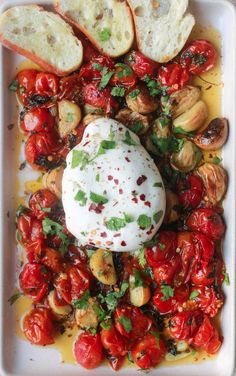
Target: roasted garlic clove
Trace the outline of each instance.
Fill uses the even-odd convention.
[[[58,110],[59,120],[58,129],[60,137],[63,138],[65,137],[69,134],[79,125],[81,118],[81,112],[80,107],[76,104],[65,99],[59,102],[58,103]]]
[[[206,120],[208,115],[208,110],[206,104],[202,101],[198,101],[194,106],[175,119],[173,123],[173,129],[175,133],[181,133],[181,131],[188,132],[194,132],[202,127],[202,126]]]
[[[86,103],[85,103],[83,107],[83,111],[85,115],[91,114],[104,116],[102,115],[104,115],[104,111],[100,108],[94,107]]]
[[[159,104],[157,100],[150,95],[148,89],[143,85],[140,89],[136,89],[132,92],[126,95],[126,102],[129,109],[134,112],[137,112],[144,115],[149,114],[157,110],[159,106]],[[135,90],[139,90],[138,94],[134,96],[132,95]]]
[[[98,324],[98,317],[93,305],[97,305],[97,302],[95,298],[90,298],[88,302],[88,304],[86,308],[82,309],[76,308],[75,313],[75,319],[76,323],[80,328],[85,329],[93,328],[97,328]]]
[[[164,223],[167,224],[177,221],[179,218],[179,211],[178,213],[179,203],[178,196],[173,192],[171,190],[167,189],[166,192],[166,210],[164,219]]]
[[[102,117],[102,115],[96,114],[88,114],[82,119],[81,126],[85,127],[92,122],[97,119]]]
[[[210,163],[205,163],[205,164],[198,168],[197,172],[201,177],[204,183],[205,188],[208,201],[214,205],[215,205],[221,202],[225,195],[227,190],[228,181],[228,177],[226,172],[224,168],[218,165]]]
[[[125,108],[120,110],[116,116],[116,120],[120,122],[136,134],[141,135],[147,132],[149,128],[150,122],[148,116],[143,115],[137,112],[132,112],[129,108]]]
[[[202,154],[200,150],[197,148],[195,144],[190,141],[186,140],[184,140],[183,146],[179,152],[172,154],[170,161],[172,167],[177,170],[185,173],[190,171],[194,169],[202,158]]]
[[[170,123],[168,119],[164,117],[160,117],[155,120],[152,125],[153,133],[154,134],[158,137],[156,138],[167,138],[171,136],[170,126],[169,128]]]
[[[62,305],[60,304],[59,306],[57,303],[56,296],[56,292],[57,291],[53,290],[49,293],[48,298],[48,302],[50,307],[54,314],[55,314],[60,317],[64,317],[68,315],[72,312],[72,306],[68,304]]]
[[[113,261],[112,252],[105,250],[101,249],[97,249],[93,254],[90,259],[90,268],[93,275],[102,283],[106,285],[115,285],[117,281],[117,277],[116,272]]]
[[[196,102],[200,99],[201,93],[200,89],[196,87],[192,86],[186,86],[186,87],[182,89],[171,94],[169,98],[163,97],[162,97],[161,101],[162,107],[164,111],[169,111],[173,118],[175,118],[179,116],[190,109],[190,108],[194,106]]]
[[[193,138],[194,143],[200,148],[204,150],[212,150],[212,151],[220,149],[226,142],[228,137],[229,128],[228,124],[228,120],[224,118],[216,118],[209,123],[208,127],[198,134]]]
[[[174,356],[172,353],[168,352],[165,356],[165,360],[170,362],[178,360],[185,358],[190,355],[192,354],[191,349],[187,343],[186,341],[182,340],[180,341],[176,341],[175,343],[176,353]]]
[[[48,189],[52,192],[60,199],[61,199],[62,191],[62,178],[64,170],[65,169],[61,166],[52,170],[51,170],[45,174],[44,173],[43,179],[43,183],[44,187]]]
[[[140,307],[146,304],[147,304],[151,297],[151,295],[150,288],[147,286],[139,286],[135,287],[134,281],[134,277],[130,275],[129,284],[130,301],[134,306],[139,307]]]

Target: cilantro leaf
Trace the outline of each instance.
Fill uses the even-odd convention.
[[[113,71],[108,72],[108,68],[106,67],[104,67],[102,71],[102,77],[98,87],[99,90],[105,89],[114,73]]]
[[[109,320],[101,322],[100,326],[104,329],[107,330],[109,330],[111,327],[111,322],[112,321]]]
[[[133,71],[132,70],[129,66],[129,65],[122,63],[118,63],[114,66],[117,68],[121,68],[122,69],[117,69],[117,70],[116,74],[119,79],[133,75]]]
[[[121,315],[117,320],[123,327],[126,332],[126,333],[130,333],[132,329],[132,324],[131,320],[127,317],[123,315]]]
[[[173,133],[175,134],[179,134],[186,135],[190,137],[193,137],[195,133],[193,132],[189,132],[185,131],[182,127],[174,127],[173,129]]]
[[[199,291],[197,290],[193,290],[190,295],[189,298],[190,300],[194,300],[195,298],[199,296]]]
[[[133,91],[129,93],[129,97],[133,100],[137,99],[138,95],[141,93],[140,89],[134,89]]]
[[[18,83],[19,84],[17,79],[14,79],[10,84],[8,87],[9,90],[15,92],[17,92],[18,87]]]
[[[101,155],[105,154],[106,150],[111,150],[116,148],[116,143],[115,141],[107,140],[103,140],[102,142],[101,140],[100,146],[98,151],[97,156],[100,155]]]
[[[117,291],[109,293],[104,297],[101,295],[99,296],[101,300],[102,303],[106,303],[107,307],[107,309],[111,312],[113,312],[116,308],[118,304],[118,299],[122,298],[125,295],[126,291],[129,287],[129,283],[127,282],[123,282],[121,286],[120,291]]]
[[[156,182],[158,183],[154,183],[153,186],[154,187],[163,188],[163,184],[160,182]]]
[[[93,63],[92,66],[95,70],[102,71],[104,67],[100,64],[98,63]]]
[[[150,331],[150,335],[151,334],[155,337],[157,345],[157,348],[160,349],[160,337],[159,333],[158,333],[154,331]]]
[[[137,122],[133,123],[130,127],[131,131],[132,131],[136,134],[138,134],[143,130],[144,126],[142,122]]]
[[[230,281],[229,274],[227,272],[223,272],[224,278],[223,284],[224,283],[227,285],[225,286],[230,286]]]
[[[166,153],[179,152],[182,148],[184,144],[184,139],[180,139],[176,138],[173,136],[172,137],[160,138],[154,133],[152,134],[151,134],[150,138],[154,145],[157,146],[161,154],[162,153]]]
[[[129,362],[134,363],[132,356],[132,355],[131,351],[128,351],[127,356],[127,357],[129,361]]]
[[[174,296],[174,289],[170,286],[167,284],[162,284],[161,286],[161,290],[163,297],[162,296],[161,301],[166,301],[170,299],[170,298]]]
[[[28,209],[26,209],[28,208],[22,205],[19,205],[16,211],[16,218],[19,219],[22,214],[26,212],[27,212]]]
[[[127,130],[125,133],[125,139],[122,141],[126,144],[132,146],[136,146],[137,144],[132,138],[129,131]]]
[[[100,204],[104,204],[108,203],[109,200],[105,197],[101,195],[97,194],[93,192],[90,192],[90,200],[95,203]]]
[[[79,190],[75,196],[74,199],[77,201],[81,202],[80,206],[85,206],[87,201],[86,194],[84,191],[80,190]]]
[[[127,224],[128,223],[132,223],[134,220],[132,216],[126,213],[124,213],[124,218]]]
[[[216,155],[212,160],[212,163],[218,165],[222,162],[222,158],[217,157]]]
[[[151,218],[144,214],[143,214],[138,217],[138,223],[139,227],[143,230],[148,229],[151,225],[152,221]]]
[[[67,248],[70,243],[70,239],[68,238],[64,232],[64,230],[63,226],[56,222],[46,217],[47,218],[44,218],[42,222],[43,228],[43,232],[47,235],[58,235],[62,241],[62,244],[59,250],[62,254],[63,255],[67,252]]]
[[[134,280],[134,287],[145,287],[145,284],[141,275],[141,274],[138,269],[134,268],[133,270],[134,276],[133,274]]]
[[[88,308],[89,302],[90,297],[91,299],[90,292],[88,289],[82,296],[81,298],[77,300],[73,300],[72,304],[73,304],[74,307],[80,309],[84,309]]]
[[[108,229],[112,231],[117,231],[127,226],[125,225],[127,224],[125,218],[111,217],[111,218],[105,221],[105,224]]]
[[[99,33],[99,39],[101,42],[105,42],[109,41],[109,40],[111,37],[111,30],[108,28],[103,28]]]
[[[73,122],[74,118],[74,114],[73,113],[69,113],[69,111],[66,116],[66,122],[69,123]]]
[[[75,168],[79,166],[81,166],[81,170],[83,170],[89,162],[89,157],[87,153],[81,150],[73,150],[72,159],[71,168]]]
[[[95,182],[99,182],[100,180],[100,176],[99,172],[96,176],[95,180],[97,181]]]
[[[9,305],[13,305],[20,297],[24,295],[22,292],[18,292],[14,294],[8,299],[8,302],[11,304]]]
[[[158,224],[163,216],[164,213],[163,210],[162,210],[158,211],[158,212],[154,214],[153,218],[156,224]]]
[[[139,261],[139,265],[143,268],[145,267],[146,263],[145,253],[145,249],[146,248],[142,247],[139,252],[138,261]]]
[[[111,95],[117,97],[124,97],[125,93],[125,88],[121,87],[113,87],[111,91]]]

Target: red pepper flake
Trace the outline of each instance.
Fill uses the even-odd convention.
[[[99,235],[103,238],[106,238],[107,237],[107,233],[105,232],[103,232]]]
[[[138,203],[138,199],[134,197],[133,199],[132,197],[132,201],[137,204]]]
[[[103,204],[99,204],[97,205],[94,203],[92,203],[89,208],[90,213],[91,212],[93,211],[97,214],[101,214],[104,208],[104,205]]]
[[[109,181],[113,180],[113,176],[109,175],[108,174],[108,179]]]
[[[146,206],[151,207],[151,203],[148,201],[147,201],[143,204]]]
[[[139,186],[143,184],[147,179],[147,177],[143,175],[141,176],[137,179],[137,185]]]
[[[119,184],[119,180],[118,179],[114,179],[114,182],[117,186]]]
[[[87,141],[83,146],[83,147],[87,146],[90,142],[91,141]]]
[[[121,246],[125,247],[127,245],[125,241],[122,241],[121,244]]]
[[[122,234],[118,233],[113,236],[115,237],[120,237],[121,235]]]
[[[152,232],[154,228],[153,224],[150,229],[147,233],[147,235],[153,234],[152,233]]]
[[[119,189],[119,194],[123,194],[123,189]]]
[[[129,158],[127,157],[125,157],[125,159],[129,164],[131,162]]]
[[[143,201],[145,201],[146,197],[145,194],[141,194],[140,196],[140,200]]]

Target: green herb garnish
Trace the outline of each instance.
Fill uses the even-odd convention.
[[[143,214],[138,217],[138,224],[141,229],[144,230],[150,227],[152,223],[152,222],[151,218],[144,214]]]

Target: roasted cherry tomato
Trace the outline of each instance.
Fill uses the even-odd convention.
[[[157,366],[160,362],[166,353],[166,349],[163,341],[160,337],[159,333],[152,331],[144,336],[142,339],[135,343],[132,349],[132,356],[134,363],[142,369],[148,369]]]
[[[94,107],[99,108],[105,111],[106,114],[111,114],[115,113],[118,109],[119,105],[118,103],[111,94],[111,89],[108,87],[102,90],[99,90],[99,83],[95,82],[94,82],[87,85],[83,88],[83,96],[84,102]]]
[[[107,354],[106,357],[108,359],[109,363],[114,371],[118,371],[122,366],[124,362],[125,358],[124,356],[115,357],[111,355]]]
[[[169,325],[168,323],[170,335],[175,339],[178,340],[191,340],[197,332],[203,320],[203,314],[198,310],[194,310],[196,311],[188,311],[182,312],[175,314],[169,321]]]
[[[51,73],[50,73],[41,72],[37,74],[36,79],[36,86],[35,84],[36,93],[40,95],[45,96],[51,97],[56,95],[58,93],[59,85],[59,77],[58,77]]]
[[[212,285],[215,281],[216,277],[216,273],[215,264],[216,263],[212,262],[211,263],[205,266],[200,263],[198,263],[195,267],[194,271],[192,272],[191,279],[192,283],[193,283],[196,285],[208,286]]]
[[[219,240],[223,237],[225,230],[225,225],[223,221],[221,216],[213,209],[207,208],[201,208],[193,211],[193,212],[188,218],[186,223],[188,227],[190,230],[202,233],[206,235],[213,240]]]
[[[44,346],[49,345],[54,343],[54,337],[55,331],[53,323],[53,319],[50,311],[46,308],[35,308],[30,311],[25,317],[23,323],[23,330],[26,337],[32,344]]]
[[[91,60],[90,61],[90,62],[85,65],[84,64],[80,70],[79,76],[83,84],[94,81],[95,80],[99,80],[100,81],[103,75],[104,69],[105,68],[106,73],[110,71],[114,70],[115,66],[114,62],[108,57],[100,55]]]
[[[148,77],[153,78],[156,76],[159,66],[159,64],[153,61],[147,57],[143,55],[140,51],[137,51],[133,50],[126,56],[125,61],[133,70],[137,76],[141,79],[145,77],[146,76],[150,76]]]
[[[213,45],[209,41],[205,40],[196,40],[191,42],[182,53],[180,57],[180,62],[183,67],[188,69],[188,71],[195,75],[199,75],[200,74],[210,70],[215,66],[217,57],[217,53]]]
[[[158,267],[154,267],[153,270],[154,274],[154,278],[157,284],[161,284],[164,283],[169,285],[173,284],[178,274],[182,271],[181,266],[182,266],[181,261],[180,255],[178,254],[177,254],[169,261],[161,263]]]
[[[177,235],[177,248],[181,258],[182,268],[182,283],[186,283],[190,280],[192,271],[194,268],[198,260],[200,260],[200,256],[197,252],[194,241],[193,234],[194,233],[188,232],[179,232]]]
[[[55,287],[57,291],[58,296],[60,297],[69,304],[74,300],[78,299],[83,295],[85,291],[89,289],[90,283],[90,276],[88,272],[84,268],[80,268],[72,266],[67,272],[59,275],[55,282]]]
[[[178,189],[179,193],[178,195],[180,204],[185,208],[188,209],[197,207],[200,203],[203,197],[203,183],[201,178],[195,175],[190,175],[185,179],[181,179],[178,184]]]
[[[218,291],[216,292],[213,287],[201,286],[192,286],[190,295],[191,299],[190,303],[192,307],[193,308],[197,309],[197,308],[201,309],[204,313],[212,317],[216,316],[219,310],[223,305],[224,301],[222,292]]]
[[[123,304],[116,308],[115,315],[115,324],[116,328],[120,334],[132,340],[142,337],[147,333],[150,328],[152,324],[152,320],[145,315],[139,308],[131,306],[127,304]]]
[[[48,269],[44,265],[37,263],[27,263],[24,267],[19,277],[20,282],[20,286],[23,292],[28,296],[32,298],[34,302],[39,302],[48,294],[49,290],[49,285],[52,281],[52,276]]]
[[[116,330],[114,326],[110,326],[112,327],[109,329],[102,329],[101,333],[101,340],[103,347],[107,350],[109,354],[115,357],[125,356],[127,354],[128,350],[128,344],[126,338],[122,337],[120,333]]]
[[[18,221],[18,229],[20,240],[24,246],[29,245],[36,242],[42,243],[45,238],[45,236],[43,232],[42,223],[41,221],[34,218],[32,214],[22,213]]]
[[[73,102],[80,104],[82,103],[82,83],[79,74],[73,74],[73,75],[66,77],[62,78],[60,81],[60,88],[59,92],[58,97],[59,100],[66,99]]]
[[[90,41],[82,36],[80,36],[79,39],[81,40],[83,47],[83,59],[85,63],[89,62],[93,59],[99,56],[100,54],[98,50],[94,48],[94,47]]]
[[[209,354],[215,354],[219,349],[222,343],[222,339],[220,337],[218,332],[211,322],[209,318],[205,315],[202,323],[195,336],[193,341],[193,345],[205,351]]]
[[[168,261],[174,256],[176,249],[176,241],[177,237],[175,232],[167,231],[160,231],[157,238],[157,242],[154,246],[145,249],[145,253],[146,259],[149,265],[153,267],[157,267],[162,263],[166,261]]]
[[[137,78],[135,73],[133,71],[128,65],[121,63],[117,63],[115,66],[115,72],[110,81],[110,84],[116,86],[123,86],[123,87],[131,89],[135,87],[137,82]]]
[[[59,138],[58,134],[55,132],[49,132],[47,133],[41,132],[34,134],[30,135],[25,145],[25,156],[28,163],[35,169],[44,171],[50,169],[53,165],[53,159],[52,155],[62,147],[62,142]],[[54,157],[58,160],[58,158]]]
[[[32,69],[28,69],[20,72],[18,74],[16,78],[18,82],[18,85],[17,94],[20,100],[24,105],[28,105],[28,100],[31,95],[35,94],[36,78],[37,74],[40,73],[36,70]]]
[[[87,256],[86,251],[83,250],[83,249],[72,244],[68,246],[68,249],[66,255],[65,254],[66,260],[67,258],[69,262],[76,266],[78,265],[78,266],[82,264],[86,264],[87,260]]]
[[[103,359],[102,345],[101,342],[100,336],[99,334],[93,335],[92,334],[88,332],[83,332],[78,338],[75,344],[74,349],[74,355],[77,362],[79,364],[83,367],[87,369],[92,369],[98,367],[101,363]]]
[[[172,94],[171,93],[181,89],[189,82],[190,78],[190,76],[187,69],[183,68],[180,64],[176,63],[170,63],[170,64],[163,66],[159,69],[158,76],[158,80],[162,87],[166,87],[167,89],[166,90],[168,94]]]
[[[63,265],[63,257],[59,250],[47,247],[43,247],[37,252],[36,248],[34,253],[35,257],[35,261],[39,262],[44,265],[53,272],[56,273],[62,272],[64,268]]]
[[[195,233],[193,236],[194,242],[197,249],[197,253],[200,255],[201,261],[202,263],[207,265],[211,261],[214,254],[215,249],[215,245],[214,241],[205,235],[200,233]]]
[[[173,296],[168,295],[167,297],[164,292],[171,289],[170,286],[166,285],[163,284],[162,286],[158,288],[153,297],[153,303],[156,307],[161,315],[166,314],[173,314],[177,312],[179,307],[181,307],[183,303],[187,301],[189,296],[189,288],[187,285],[183,285],[179,287],[172,289],[173,293]]]
[[[54,206],[58,205],[59,202],[57,196],[47,189],[41,189],[37,191],[30,197],[29,202],[29,206],[30,208],[38,219],[42,219],[49,215],[50,212],[52,211]]]
[[[45,108],[39,108],[37,107],[32,109],[25,113],[23,121],[21,123],[21,127],[24,132],[49,132],[54,128],[55,124],[55,119],[51,114],[49,110]]]

